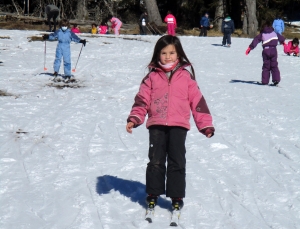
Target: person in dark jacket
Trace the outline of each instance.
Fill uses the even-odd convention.
[[[147,33],[146,27],[149,21],[148,20],[148,15],[146,11],[140,16],[139,20],[140,30],[140,34],[142,35],[146,35]]]
[[[227,14],[224,20],[223,20],[221,29],[223,34],[224,34],[223,39],[222,45],[225,46],[227,42],[228,47],[230,47],[231,43],[231,34],[234,32],[235,28],[234,23],[230,16],[228,15]]]
[[[59,13],[59,8],[57,6],[53,5],[47,5],[45,9],[45,13],[47,14],[47,19],[49,27],[49,32],[53,32],[56,31],[56,18],[58,17]],[[51,29],[52,25],[51,23],[51,19],[53,19],[54,28],[53,31]]]
[[[262,26],[260,34],[255,37],[250,45],[246,51],[247,56],[250,52],[252,50],[256,47],[258,43],[262,42],[263,51],[262,54],[263,59],[262,76],[262,80],[261,84],[264,85],[268,85],[270,77],[270,73],[272,73],[272,81],[275,86],[279,83],[281,79],[280,76],[280,72],[278,68],[278,64],[277,59],[278,58],[276,46],[278,45],[278,40],[281,44],[285,45],[285,38],[281,35],[277,33],[275,33],[271,23],[270,21],[266,21]]]
[[[200,23],[200,27],[201,31],[199,36],[205,36],[206,38],[207,34],[207,30],[208,30],[210,25],[209,20],[209,14],[207,13],[201,18]]]

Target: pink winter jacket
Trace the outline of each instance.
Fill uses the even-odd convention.
[[[299,48],[298,46],[294,47],[292,41],[289,41],[287,45],[284,46],[284,52],[287,53],[294,54],[292,53],[298,54],[299,52]]]
[[[71,31],[76,34],[76,33],[80,33],[80,32],[79,28],[72,28]]]
[[[165,18],[164,20],[167,24],[172,23],[170,24],[174,24],[175,29],[177,26],[176,18],[171,14],[168,14]]]
[[[111,17],[113,18],[109,21],[112,23],[111,27],[112,29],[118,26],[121,27],[122,23],[118,18],[114,17]]]
[[[134,123],[136,127],[144,123],[146,114],[148,114],[148,118],[146,126],[148,128],[153,125],[178,126],[190,129],[190,124],[189,122],[191,110],[198,130],[204,134],[207,128],[211,128],[214,130],[212,122],[212,117],[208,108],[205,100],[198,86],[196,81],[192,79],[189,71],[184,68],[188,66],[185,65],[176,70],[169,80],[164,71],[159,68],[157,68],[146,76],[141,83],[139,91],[135,97],[135,101],[127,121],[130,121]]]

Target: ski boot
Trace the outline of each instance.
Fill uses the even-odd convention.
[[[53,79],[54,82],[59,82],[60,81],[58,77],[58,72],[54,72],[53,75],[54,78]]]
[[[181,212],[182,207],[183,209],[184,204],[182,198],[171,198],[172,200],[172,214],[171,219],[170,226],[178,226],[179,224],[179,220]]]
[[[183,200],[181,199],[183,198],[171,198],[172,200],[172,210],[181,210],[183,208],[184,204]]]
[[[276,86],[280,83],[278,81],[274,81],[273,84],[275,86]]]
[[[72,76],[65,76],[64,78],[64,82],[67,83],[70,81],[71,77]]]
[[[149,194],[146,199],[147,207],[145,219],[146,220],[150,223],[152,223],[152,219],[154,215],[154,209],[157,203],[158,196],[152,195],[153,194]]]

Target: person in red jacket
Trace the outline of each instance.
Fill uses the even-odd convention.
[[[284,52],[288,55],[299,56],[299,40],[298,38],[294,38],[291,42],[290,40],[287,45],[284,45]]]
[[[171,14],[171,11],[168,11],[168,13],[164,20],[165,23],[166,21],[167,25],[168,34],[171,35],[175,36],[175,30],[177,26],[176,17],[175,19],[174,15]]]
[[[171,197],[173,209],[176,209],[176,206],[183,207],[183,199],[185,195],[186,160],[185,155],[186,154],[185,143],[187,133],[190,128],[189,120],[191,112],[199,132],[209,138],[213,136],[215,130],[212,123],[212,117],[205,100],[199,88],[195,78],[194,70],[182,47],[178,37],[170,35],[165,35],[158,40],[154,48],[153,56],[149,66],[149,72],[142,81],[139,91],[135,97],[135,101],[127,121],[126,129],[128,133],[132,133],[132,129],[142,124],[145,120],[145,117],[148,113],[148,117],[146,126],[149,130],[150,137],[149,148],[149,161],[146,171],[146,188],[148,208],[153,209],[159,196],[166,193],[166,197]],[[165,164],[167,160],[167,169]],[[165,186],[165,177],[167,181]]]

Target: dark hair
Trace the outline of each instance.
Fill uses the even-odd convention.
[[[293,44],[295,44],[299,45],[299,39],[298,38],[294,38],[292,41]]]
[[[186,55],[183,49],[180,41],[178,37],[170,35],[165,35],[160,38],[155,45],[153,55],[150,63],[149,64],[149,70],[153,69],[152,68],[151,66],[159,68],[160,54],[161,50],[167,46],[170,45],[174,45],[178,56],[180,65],[189,64],[191,65],[192,77],[194,80],[195,78],[195,74],[194,69]]]
[[[66,26],[68,27],[69,25],[69,20],[64,18],[64,19],[61,20],[59,24],[61,26],[59,27]]]
[[[73,24],[73,28],[76,28],[78,25],[77,24]]]
[[[109,14],[107,18],[108,20],[112,19],[113,15]]]
[[[92,26],[98,27],[97,26],[95,23],[92,23]]]
[[[102,26],[107,26],[107,25],[105,21],[103,21],[99,24]]]
[[[268,20],[263,23],[262,24],[260,31],[261,32],[263,32],[264,28],[267,27],[271,27],[272,29],[272,23]]]
[[[169,10],[168,9],[167,14],[171,14],[173,13]]]

